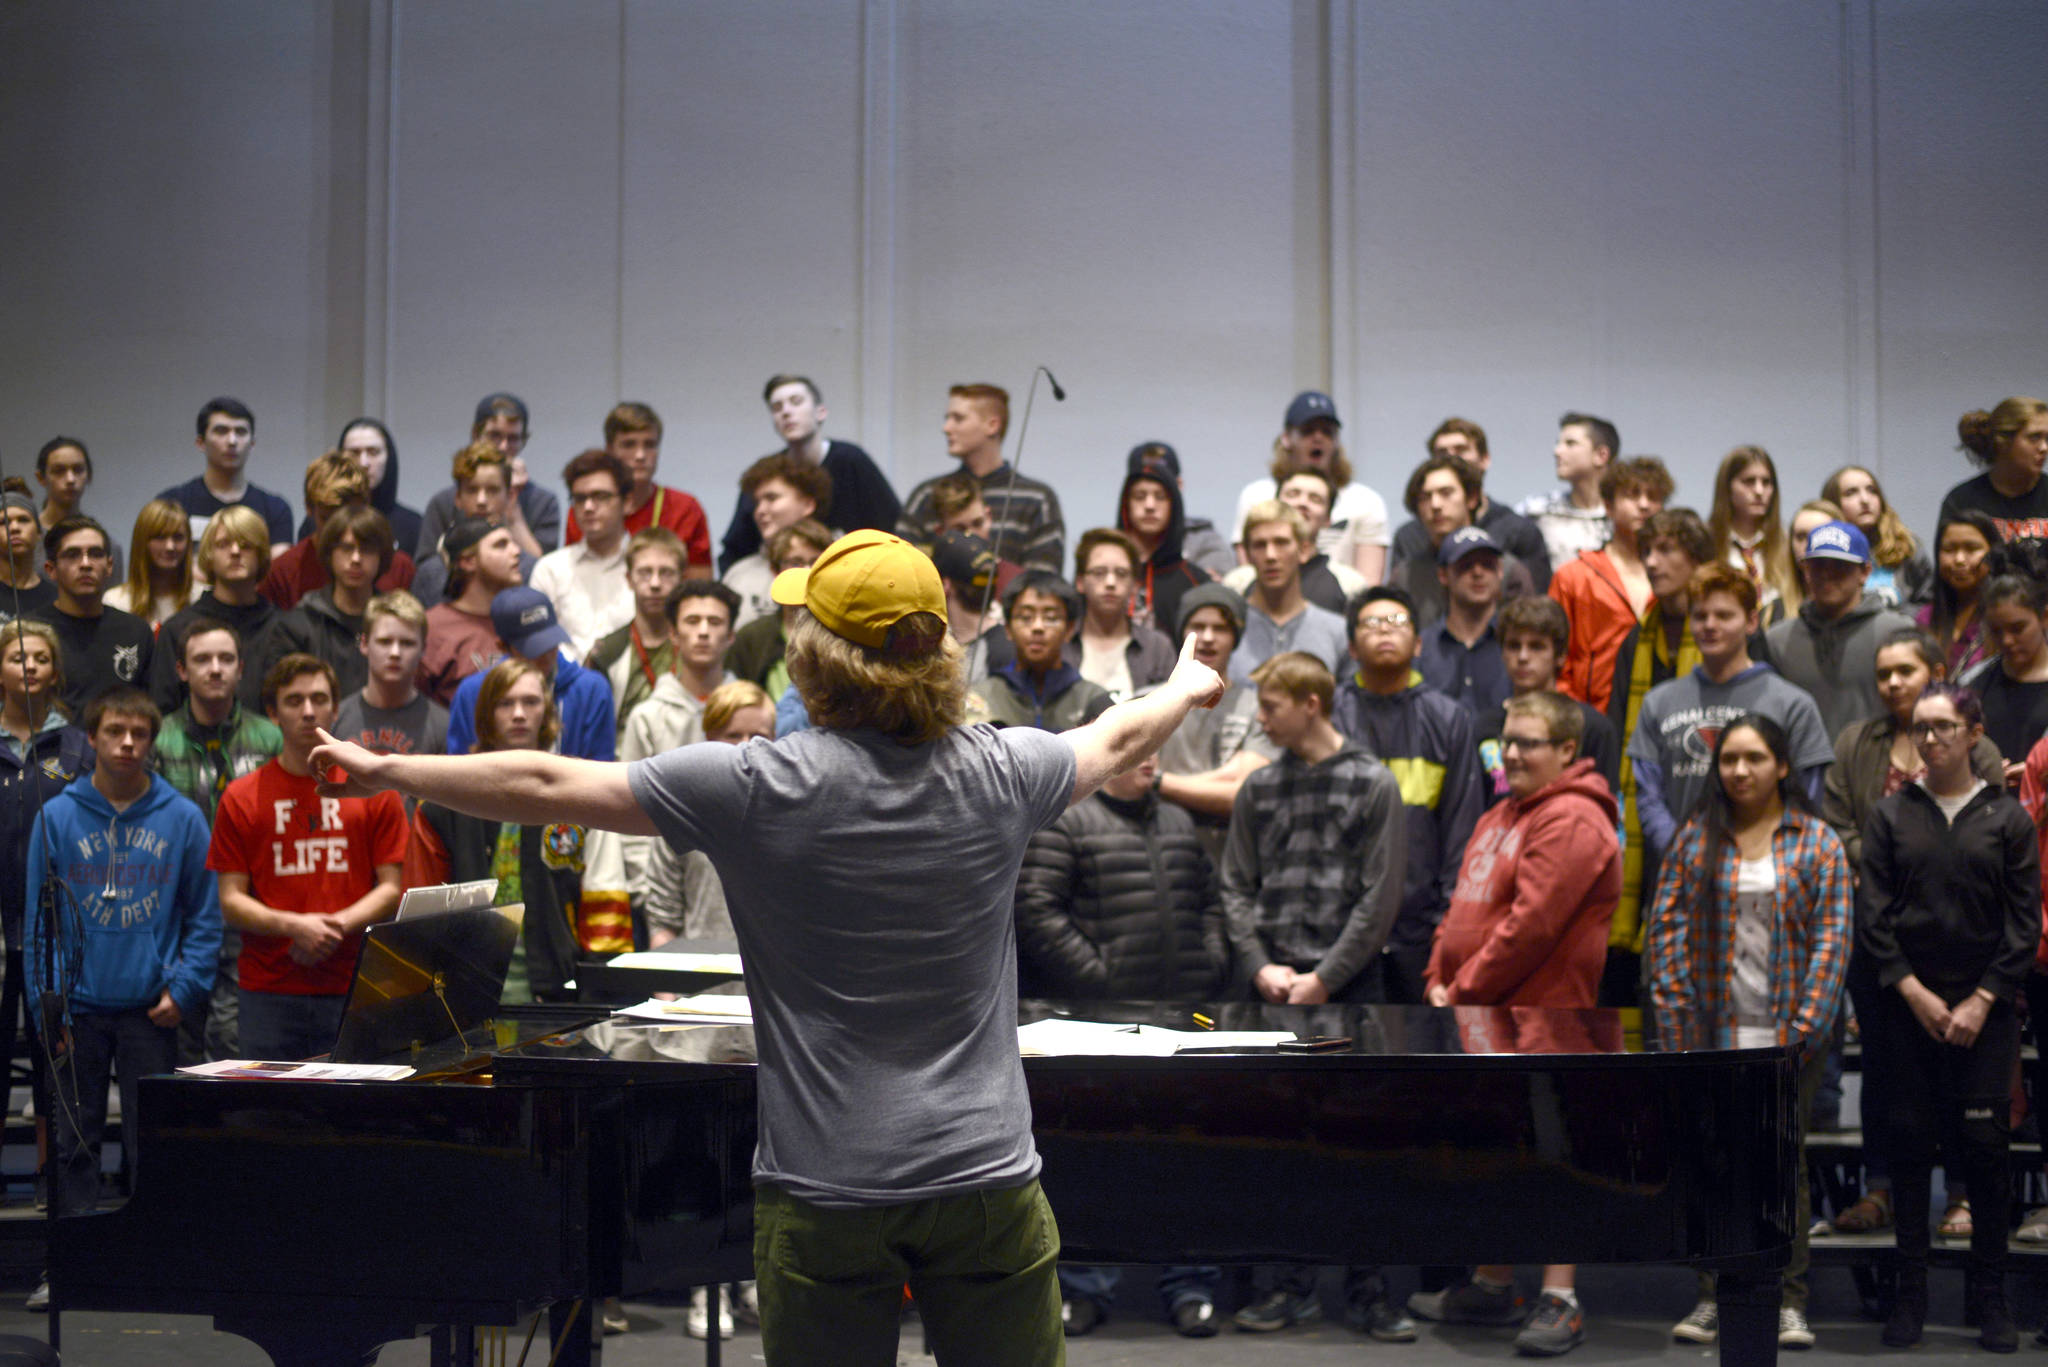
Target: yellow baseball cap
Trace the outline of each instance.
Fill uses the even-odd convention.
[[[804,607],[834,634],[871,648],[884,646],[889,628],[908,614],[927,611],[944,618],[947,610],[940,578],[930,556],[900,538],[880,530],[864,529],[847,534],[825,550],[811,567],[785,569],[772,580],[771,597],[777,604]]]

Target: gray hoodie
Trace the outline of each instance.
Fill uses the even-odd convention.
[[[1889,608],[1879,597],[1866,593],[1858,604],[1831,621],[1819,617],[1810,601],[1804,604],[1797,615],[1773,625],[1765,634],[1767,660],[1787,680],[1813,696],[1831,742],[1850,726],[1886,714],[1876,688],[1874,661],[1878,647],[1893,630],[1912,627],[1913,622]]]

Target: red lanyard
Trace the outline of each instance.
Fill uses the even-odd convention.
[[[630,639],[643,675],[651,691],[657,684],[657,677],[651,663],[651,655],[644,645],[636,621],[631,627]],[[671,673],[676,673],[672,662]]]

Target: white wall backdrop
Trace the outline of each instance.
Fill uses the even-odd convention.
[[[83,436],[100,470],[90,504],[123,535],[142,500],[197,469],[189,428],[202,399],[232,392],[259,414],[254,478],[297,501],[302,467],[359,411],[386,415],[401,444],[409,502],[438,488],[479,395],[512,388],[535,413],[530,463],[550,483],[618,397],[646,399],[668,418],[664,476],[698,493],[722,527],[738,470],[773,444],[758,393],[771,371],[802,368],[824,386],[834,432],[865,443],[902,487],[948,466],[936,428],[948,382],[990,379],[1022,396],[1035,363],[1050,365],[1072,398],[1037,404],[1025,467],[1061,488],[1074,530],[1108,518],[1127,446],[1156,436],[1181,448],[1195,510],[1226,513],[1297,387],[1331,388],[1363,476],[1395,500],[1431,426],[1457,411],[1493,432],[1496,492],[1512,498],[1547,484],[1555,416],[1573,406],[1612,416],[1631,451],[1663,454],[1702,505],[1713,461],[1738,441],[1765,444],[1800,497],[1844,459],[1872,462],[1923,531],[1942,490],[1966,473],[1952,431],[1962,409],[2048,388],[2047,109],[2036,72],[2048,67],[2048,8],[2034,0],[1699,0],[1199,0],[779,0],[338,0],[0,8],[0,465],[20,473],[52,433]]]

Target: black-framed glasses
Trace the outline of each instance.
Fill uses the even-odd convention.
[[[1925,722],[1915,722],[1909,728],[1909,736],[1916,741],[1934,739],[1945,742],[1953,739],[1960,733],[1963,724],[1959,721],[1945,719]]]
[[[1556,746],[1559,742],[1550,738],[1539,738],[1503,736],[1499,742],[1503,753],[1511,750],[1523,752]]]

